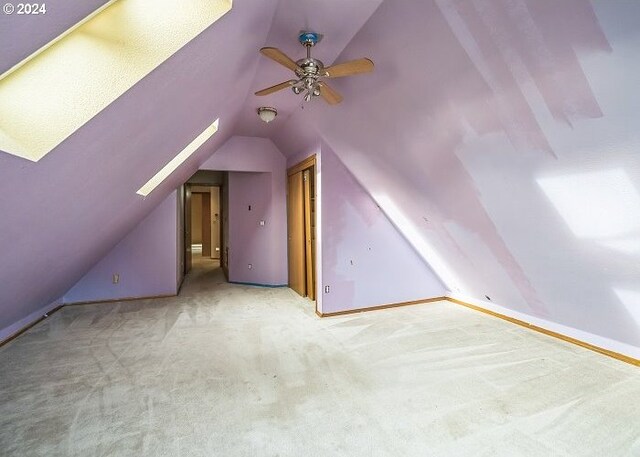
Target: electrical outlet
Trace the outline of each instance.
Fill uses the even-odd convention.
[[[263,220],[262,219],[259,223],[260,226],[265,226],[265,221]]]
[[[252,268],[252,264],[248,264],[248,269],[251,270]]]
[[[330,293],[330,286],[326,285],[328,286],[325,286],[324,291],[326,294]]]
[[[119,282],[120,277],[119,274],[115,273],[112,277],[112,283],[114,284],[118,284]]]

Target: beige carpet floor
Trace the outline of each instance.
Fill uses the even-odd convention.
[[[207,262],[189,275],[178,298],[66,307],[0,349],[0,456],[409,456],[598,456],[640,456],[640,372],[637,368],[445,301],[441,302],[326,319],[316,318],[312,304],[287,289],[266,289],[226,284],[219,269]]]

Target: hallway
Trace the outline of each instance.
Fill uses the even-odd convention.
[[[227,284],[220,269],[214,264],[194,269],[186,279],[179,297],[173,298],[65,307],[0,350],[0,448],[5,456],[330,456],[632,456],[640,454],[640,410],[633,406],[640,394],[640,381],[637,368],[447,302],[436,303],[325,319],[315,317],[312,304],[286,288],[259,288]]]

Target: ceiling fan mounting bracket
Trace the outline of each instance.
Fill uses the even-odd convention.
[[[323,35],[315,32],[305,31],[299,31],[298,40],[303,46],[310,47],[314,46],[322,40]]]

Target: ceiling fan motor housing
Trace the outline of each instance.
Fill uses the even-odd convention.
[[[324,79],[348,76],[356,74],[369,72],[373,70],[373,62],[367,58],[358,59],[338,64],[334,64],[326,68],[322,61],[311,57],[311,48],[322,39],[322,34],[302,30],[298,33],[298,41],[306,48],[306,57],[295,61],[278,49],[273,47],[264,47],[259,50],[262,54],[294,72],[298,79],[291,79],[254,93],[259,96],[267,95],[290,87],[296,95],[304,93],[304,100],[308,101],[315,97],[322,96],[329,104],[334,105],[342,101],[342,96],[332,88]]]
[[[319,83],[319,79],[324,73],[324,66],[323,62],[310,56],[310,48],[316,44],[321,39],[321,35],[311,32],[301,32],[299,35],[299,40],[307,49],[307,57],[295,61],[298,68],[294,71],[300,80],[292,89],[294,93],[298,94],[305,90],[307,91],[307,94],[304,100],[309,101],[312,97],[320,95]]]
[[[298,60],[296,63],[299,67],[299,69],[296,69],[295,72],[299,77],[312,76],[319,76],[324,68],[324,64],[320,60],[309,57]]]

